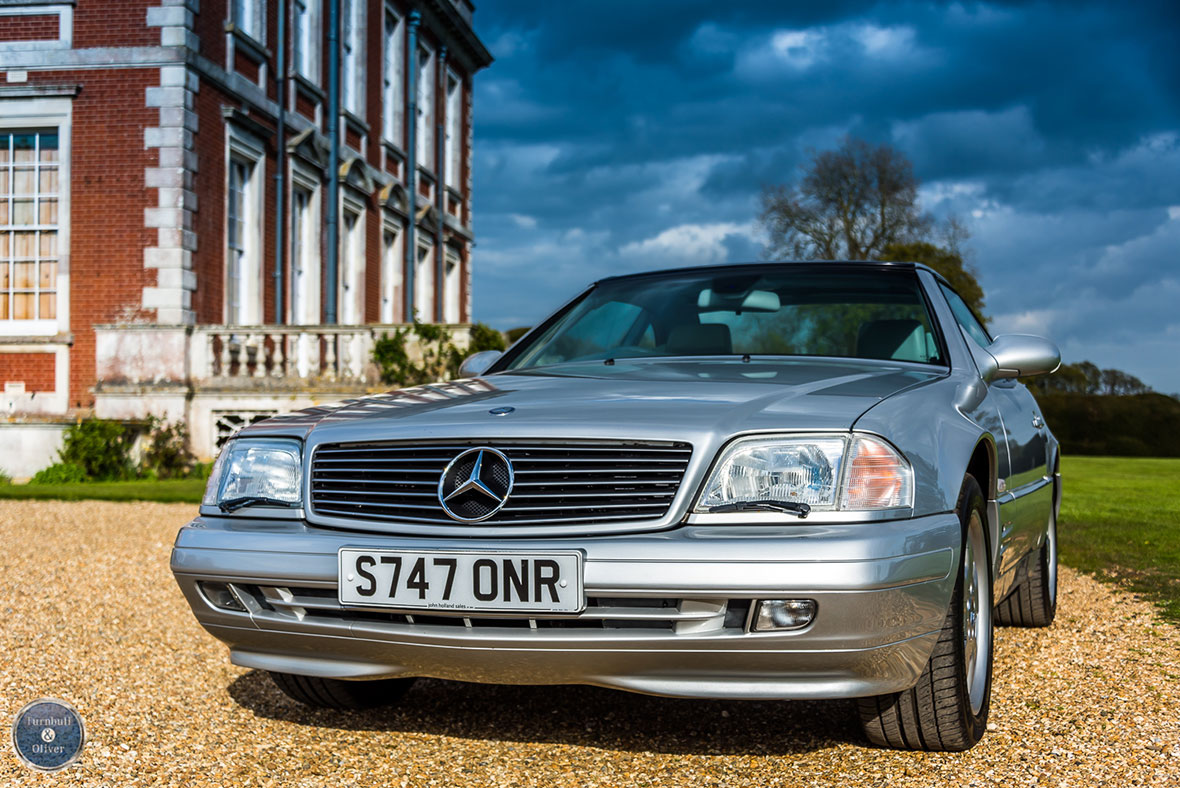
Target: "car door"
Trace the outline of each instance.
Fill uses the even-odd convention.
[[[1002,379],[989,382],[989,396],[994,399],[1003,425],[1007,463],[1000,462],[1000,482],[997,499],[1000,516],[1000,555],[999,574],[1015,568],[1020,559],[1037,544],[1048,520],[1052,504],[1052,490],[1048,482],[1047,454],[1048,437],[1039,407],[1032,395],[1024,385],[1014,380]],[[940,283],[949,304],[974,354],[985,351],[991,340],[986,330],[957,293]]]

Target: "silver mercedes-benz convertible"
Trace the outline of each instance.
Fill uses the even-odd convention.
[[[826,262],[731,265],[640,274],[600,280],[502,353],[478,353],[464,363],[462,380],[395,391],[270,419],[238,432],[216,461],[198,517],[178,533],[170,567],[201,625],[229,646],[233,664],[269,671],[283,692],[309,705],[354,708],[398,701],[415,677],[521,684],[582,683],[666,696],[741,699],[856,698],[867,738],[878,746],[963,751],[986,730],[993,662],[993,624],[1048,626],[1056,608],[1056,517],[1060,502],[1059,451],[1032,395],[1014,378],[1051,372],[1060,364],[1057,347],[1035,336],[993,336],[943,278],[922,265]]]

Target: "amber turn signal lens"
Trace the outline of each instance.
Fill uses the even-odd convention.
[[[887,443],[874,437],[857,436],[851,449],[847,480],[843,504],[844,510],[865,510],[899,508],[912,506],[913,492],[912,471],[907,461]]]

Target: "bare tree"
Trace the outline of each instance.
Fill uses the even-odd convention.
[[[815,152],[796,183],[767,187],[763,189],[761,221],[768,234],[767,256],[773,258],[791,257],[796,259],[859,260],[878,259],[888,245],[923,239],[932,228],[932,220],[917,204],[917,181],[910,161],[899,151],[886,144],[873,146],[861,139],[846,137],[836,150]]]

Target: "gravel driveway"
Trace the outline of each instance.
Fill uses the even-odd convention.
[[[71,701],[85,718],[89,739],[80,763],[59,774],[35,774],[21,766],[7,744],[0,759],[0,785],[121,785],[529,786],[808,785],[875,786],[992,785],[1180,785],[1180,630],[1155,620],[1148,605],[1063,569],[1057,624],[1047,630],[998,629],[996,675],[989,735],[965,755],[883,752],[863,745],[849,702],[737,702],[666,700],[586,687],[501,687],[434,681],[419,681],[401,709],[352,714],[308,710],[283,697],[264,674],[231,666],[225,648],[197,626],[167,570],[171,540],[195,508],[178,504],[0,502],[0,611],[0,719],[6,730],[19,707],[42,695]]]

